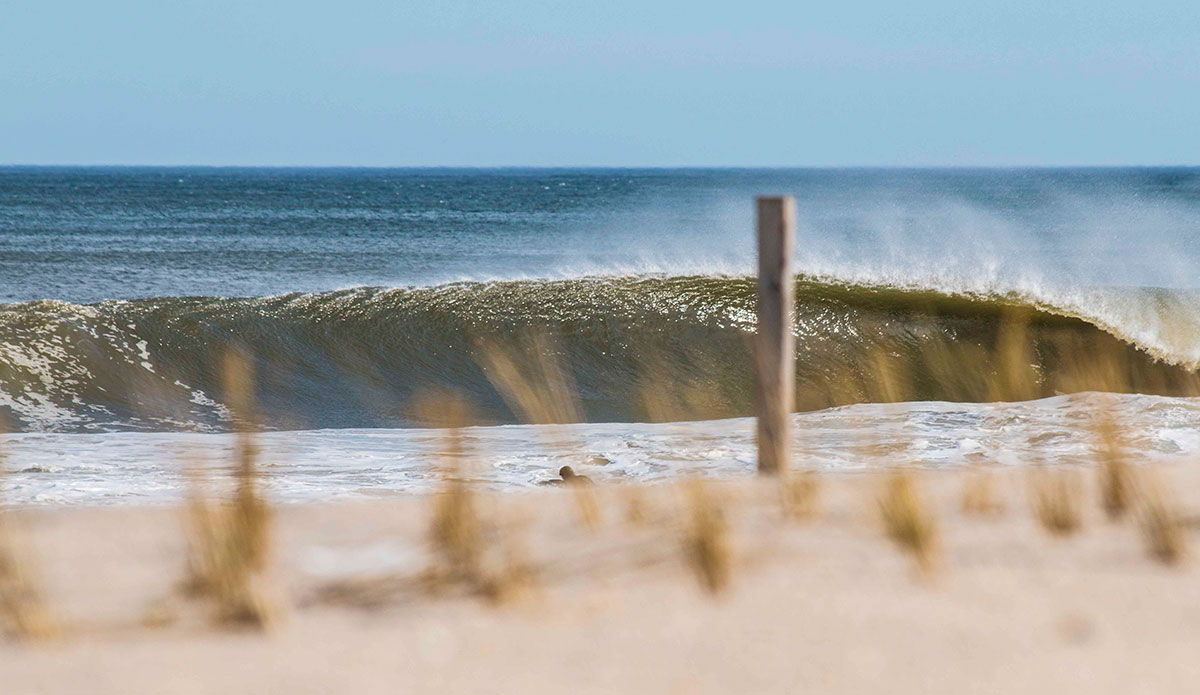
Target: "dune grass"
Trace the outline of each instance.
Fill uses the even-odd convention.
[[[960,507],[963,513],[968,516],[983,517],[997,517],[1005,511],[1005,503],[997,489],[994,473],[984,470],[975,470],[969,473],[964,483]]]
[[[203,471],[198,468],[189,472],[189,499],[186,512],[190,531],[187,586],[192,593],[212,599],[215,619],[222,624],[268,629],[275,627],[285,615],[285,603],[270,575],[271,535],[271,509],[261,494],[257,447],[254,441],[254,380],[252,364],[247,355],[230,349],[223,362],[223,382],[226,400],[234,416],[234,494],[231,501],[214,501],[210,498]]]
[[[46,642],[57,638],[61,632],[59,622],[50,609],[41,589],[37,574],[27,553],[19,547],[13,521],[15,513],[6,503],[4,497],[7,475],[5,456],[0,451],[0,631],[20,641],[33,642]]]
[[[706,481],[696,478],[684,482],[687,518],[684,539],[685,558],[703,588],[711,594],[718,594],[726,590],[731,583],[733,562],[730,535],[724,512]]]
[[[272,509],[263,494],[263,477],[254,434],[257,429],[253,363],[243,352],[230,351],[223,363],[223,399],[233,414],[234,443],[232,495],[214,499],[204,467],[189,470],[187,583],[192,593],[210,600],[217,623],[271,629],[287,614],[287,604],[272,578]],[[437,477],[424,537],[432,559],[423,580],[433,594],[455,588],[493,603],[509,602],[537,587],[543,573],[528,555],[519,526],[507,518],[497,497],[480,493],[463,429],[473,419],[469,402],[459,393],[441,391],[424,393],[410,404],[415,420],[441,430],[432,455]],[[1032,398],[1041,392],[1038,350],[1029,337],[1028,316],[1016,313],[1001,323],[993,351],[971,346],[959,351],[937,340],[918,368],[882,351],[869,357],[866,371],[831,382],[825,395],[831,403],[867,398],[879,402],[905,401],[914,393],[913,380],[952,373],[976,390],[985,383],[989,397],[1008,401]],[[547,332],[504,343],[477,344],[477,359],[494,388],[521,421],[541,426],[553,465],[586,456],[559,425],[582,421],[581,398],[555,341]],[[1148,557],[1166,565],[1179,565],[1188,555],[1187,528],[1179,509],[1156,479],[1140,477],[1130,462],[1127,438],[1110,410],[1102,406],[1092,414],[1095,468],[1101,508],[1112,521],[1135,515]],[[625,489],[625,529],[663,527],[661,546],[674,558],[679,549],[669,541],[680,533],[684,562],[706,594],[718,595],[730,590],[736,568],[727,508],[715,485],[693,477],[681,483],[682,506],[652,510],[636,484]],[[924,574],[929,576],[946,564],[941,544],[942,522],[919,486],[920,472],[888,463],[877,474],[881,486],[873,500],[886,537]],[[58,631],[27,561],[15,551],[9,510],[0,503],[0,623],[21,639],[45,639]],[[1041,528],[1059,538],[1082,531],[1084,515],[1082,473],[1074,468],[1036,466],[1028,473],[1030,509]],[[703,380],[661,359],[647,358],[647,372],[639,376],[647,419],[658,422],[678,420],[700,407],[717,410],[720,401]],[[812,470],[782,475],[769,481],[771,514],[790,520],[812,520],[820,514],[822,478]],[[992,471],[976,469],[965,476],[959,507],[964,516],[995,517],[1006,509]],[[568,485],[579,525],[598,536],[603,520],[600,499],[592,485]],[[1081,375],[1120,388],[1122,366],[1111,360],[1094,369],[1082,357],[1076,364]]]
[[[1138,523],[1149,557],[1166,565],[1174,566],[1182,564],[1188,553],[1188,545],[1186,529],[1175,502],[1171,499],[1161,481],[1149,471],[1145,471],[1141,474],[1138,513]]]
[[[1062,537],[1070,536],[1080,530],[1082,523],[1082,485],[1077,471],[1066,469],[1045,469],[1030,472],[1030,491],[1032,510],[1041,527],[1053,536]]]
[[[1115,521],[1123,517],[1132,505],[1133,489],[1131,467],[1124,451],[1122,436],[1110,412],[1102,408],[1098,413],[1095,429],[1097,466],[1101,505],[1108,518]]]
[[[877,501],[880,515],[886,535],[904,552],[912,556],[918,568],[925,574],[930,574],[936,569],[939,546],[938,528],[932,511],[917,490],[916,477],[912,471],[901,468],[895,468],[884,474],[883,490]]]
[[[801,471],[779,476],[778,485],[781,497],[782,507],[785,517],[794,521],[808,520],[816,517],[820,510],[820,496],[821,488],[820,475],[813,471]]]
[[[436,562],[427,571],[426,586],[435,593],[454,587],[460,587],[493,603],[509,602],[528,592],[536,583],[538,572],[528,559],[515,525],[506,520],[498,509],[485,510],[474,485],[471,454],[464,446],[462,429],[471,417],[471,406],[462,395],[447,391],[429,391],[414,401],[414,413],[421,421],[437,426],[442,434],[435,456],[440,483],[432,498],[432,508],[427,535]]]

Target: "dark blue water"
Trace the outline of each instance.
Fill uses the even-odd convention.
[[[745,420],[715,420],[751,414],[750,338],[754,328],[753,198],[788,192],[798,200],[796,374],[796,460],[807,468],[839,470],[912,463],[1069,461],[1090,446],[1090,434],[1074,426],[1100,396],[1084,394],[993,407],[997,346],[1012,310],[1029,318],[1028,398],[1091,390],[1135,392],[1115,400],[1137,456],[1195,458],[1194,398],[1200,360],[1200,169],[956,170],[449,170],[0,168],[0,421],[20,433],[0,436],[11,465],[10,488],[22,503],[175,500],[181,484],[176,457],[183,448],[228,456],[230,424],[219,366],[232,346],[251,359],[258,422],[267,429],[294,430],[261,436],[270,494],[292,500],[422,489],[428,484],[430,436],[411,404],[430,389],[451,389],[468,398],[477,424],[528,422],[496,383],[496,354],[511,360],[540,389],[548,364],[564,373],[571,406],[563,438],[580,443],[579,455],[611,462],[587,471],[594,478],[651,479],[685,470],[735,476],[754,469],[752,426]],[[488,479],[504,485],[534,485],[558,468],[562,451],[547,451],[540,432],[506,427],[470,431]],[[903,375],[882,392],[874,366],[882,355]],[[886,461],[863,459],[862,430],[877,438]],[[896,388],[908,404],[827,406],[892,398]]]
[[[960,170],[476,170],[112,168],[0,168],[0,301],[52,298],[76,302],[156,296],[255,296],[367,286],[426,285],[461,279],[568,277],[593,274],[744,273],[751,268],[753,196],[783,192],[797,196],[800,211],[799,258],[801,270],[918,283],[1016,285],[1043,284],[1196,286],[1200,249],[1200,169]]]
[[[521,421],[488,370],[488,350],[502,349],[533,364],[547,353],[570,377],[578,402],[568,418],[602,422],[661,419],[642,404],[645,374],[655,364],[670,363],[709,397],[679,408],[672,419],[704,419],[747,415],[751,401],[747,336],[753,331],[753,200],[759,194],[793,194],[798,200],[797,408],[876,398],[868,387],[848,396],[831,393],[830,384],[848,377],[866,381],[875,354],[895,355],[920,375],[923,356],[940,344],[991,350],[1006,306],[1037,310],[1034,337],[1048,346],[1036,370],[1043,396],[1061,391],[1071,349],[1104,347],[1131,365],[1128,388],[1145,393],[1182,393],[1183,370],[1200,364],[1200,237],[1200,169],[968,170],[471,170],[2,168],[0,186],[0,414],[22,431],[215,430],[228,426],[217,365],[232,345],[252,356],[264,425],[280,428],[404,427],[418,424],[408,409],[413,396],[431,388],[455,388],[474,401],[481,422]],[[914,382],[911,400],[984,400],[990,396],[965,374],[942,379],[926,373]]]

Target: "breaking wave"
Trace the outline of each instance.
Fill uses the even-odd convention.
[[[44,301],[0,305],[0,409],[14,427],[26,431],[215,430],[227,428],[229,413],[221,403],[218,362],[230,344],[241,345],[254,357],[260,415],[265,426],[276,429],[413,426],[406,404],[414,394],[428,388],[451,387],[468,395],[482,424],[519,421],[489,378],[480,351],[497,345],[524,359],[534,359],[528,335],[551,336],[539,345],[564,365],[579,403],[578,417],[590,421],[644,421],[664,418],[646,403],[647,388],[676,402],[671,419],[708,419],[750,414],[752,400],[749,337],[753,330],[756,281],[752,278],[716,276],[629,276],[495,282],[464,282],[417,288],[360,288],[324,293],[249,298],[169,297],[84,304]],[[1067,297],[949,292],[801,276],[797,281],[797,407],[803,411],[856,401],[903,400],[989,401],[1006,397],[993,387],[1003,366],[994,349],[1015,324],[1030,338],[1031,398],[1075,390],[1119,390],[1166,395],[1187,393],[1200,356],[1195,298],[1161,290],[1096,290]],[[1120,385],[1089,383],[1079,362],[1101,354],[1117,367]],[[881,388],[877,376],[880,359],[903,368],[903,389]]]

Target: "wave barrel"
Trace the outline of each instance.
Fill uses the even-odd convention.
[[[792,197],[757,197],[758,277],[757,325],[755,342],[756,382],[755,399],[757,458],[757,467],[760,474],[787,473],[791,440],[790,414],[794,400],[794,344],[793,321],[795,287],[792,259],[795,234],[795,203]]]

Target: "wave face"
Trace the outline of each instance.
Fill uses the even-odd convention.
[[[751,340],[756,286],[753,278],[644,276],[453,284],[405,289],[360,288],[335,292],[255,298],[176,297],[83,304],[43,301],[0,305],[0,410],[21,431],[222,430],[230,416],[221,402],[219,362],[229,345],[241,345],[254,357],[261,420],[270,429],[400,427],[423,424],[409,415],[407,403],[423,389],[452,388],[467,394],[479,423],[509,423],[521,421],[489,377],[487,355],[501,352],[519,365],[553,362],[562,366],[579,406],[568,419],[594,421],[698,420],[748,415],[751,411]],[[860,401],[984,401],[1048,396],[1060,391],[1119,390],[1165,395],[1190,393],[1192,356],[1172,350],[1170,336],[1181,345],[1196,344],[1160,327],[1171,315],[1171,303],[1149,291],[1126,292],[1122,311],[1090,316],[1065,302],[1055,305],[1030,297],[967,295],[801,278],[797,284],[797,406],[801,411]],[[1022,362],[1024,390],[1017,394],[995,388],[1011,380],[1010,359],[994,349],[1013,335],[1017,325],[1033,346]],[[1118,379],[1095,384],[1088,376],[1116,371]],[[1080,366],[1103,355],[1107,371]]]

